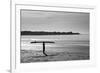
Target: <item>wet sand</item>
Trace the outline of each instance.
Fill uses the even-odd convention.
[[[43,50],[21,50],[21,63],[29,63],[38,62],[42,62],[57,61],[66,61],[81,60],[89,60],[89,46],[69,46],[71,47],[66,47],[66,49],[61,50],[63,49],[59,49],[55,48],[57,49],[52,49],[48,48],[47,47],[46,52],[48,56],[45,56],[42,51]]]

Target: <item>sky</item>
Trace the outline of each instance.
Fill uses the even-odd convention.
[[[72,31],[73,32],[77,32],[85,34],[88,34],[89,32],[89,13],[72,12],[66,12],[50,11],[41,11],[37,10],[39,11],[33,10],[21,10],[21,31],[45,31],[54,32],[52,31],[61,32],[68,32]]]

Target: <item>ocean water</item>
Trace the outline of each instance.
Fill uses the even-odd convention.
[[[38,35],[33,36],[35,35],[29,36],[24,36],[26,35],[22,36],[21,37],[21,49],[26,50],[42,50],[43,45],[41,44],[43,43],[31,43],[29,42],[36,41],[52,41],[56,43],[47,43],[45,44],[46,48],[46,50],[53,51],[59,51],[57,52],[62,51],[68,51],[68,49],[71,50],[76,49],[73,51],[76,51],[80,49],[83,51],[85,50],[83,49],[89,48],[89,35],[85,34],[83,35],[44,35],[36,36]]]

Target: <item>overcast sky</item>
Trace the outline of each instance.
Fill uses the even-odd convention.
[[[60,12],[44,11],[38,11],[32,10],[34,11],[30,10],[21,10],[21,31],[55,31],[60,32],[58,31],[65,32],[69,32],[69,31],[82,33],[86,34],[89,33],[89,13],[80,13],[76,12],[78,13],[74,12]]]

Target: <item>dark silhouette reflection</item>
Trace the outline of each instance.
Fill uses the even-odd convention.
[[[30,43],[43,43],[43,54],[46,56],[48,56],[45,51],[45,43],[55,43],[51,41],[35,41]]]
[[[45,42],[43,42],[43,53],[46,57],[47,55],[45,52]]]

